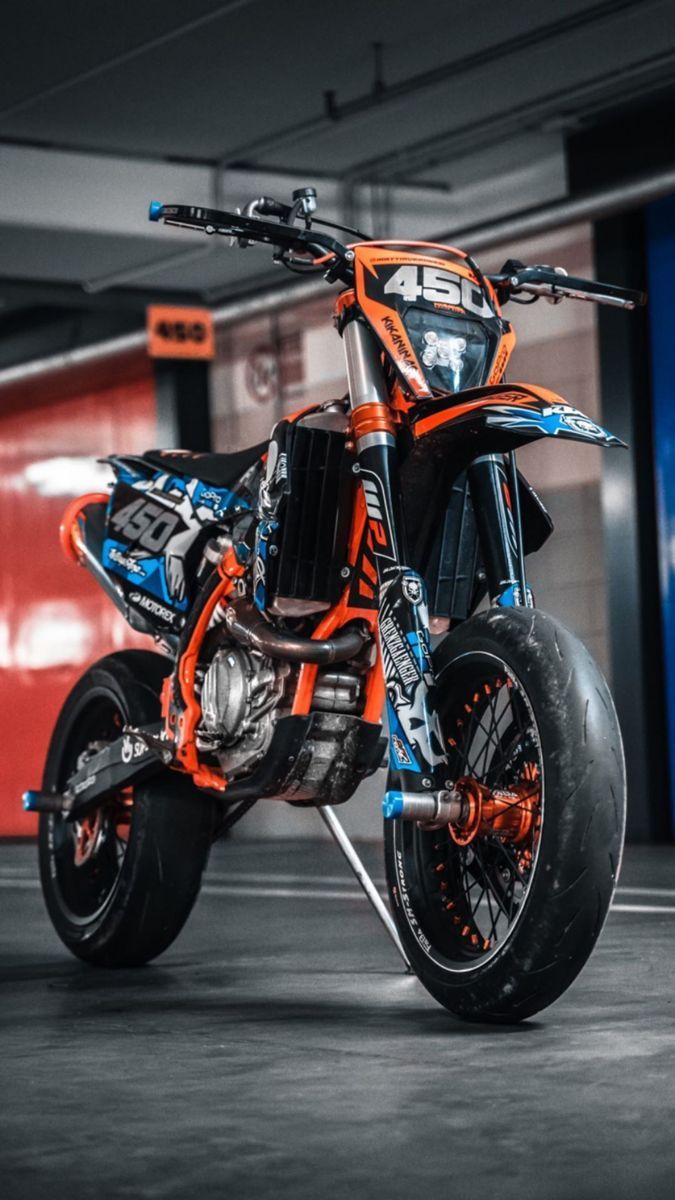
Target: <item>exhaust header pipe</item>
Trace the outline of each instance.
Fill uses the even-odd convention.
[[[314,639],[281,631],[269,622],[249,601],[236,601],[225,610],[225,623],[229,632],[237,641],[272,658],[284,659],[290,662],[305,662],[323,665],[346,661],[356,656],[370,640],[370,634],[356,624],[339,631],[330,639]]]

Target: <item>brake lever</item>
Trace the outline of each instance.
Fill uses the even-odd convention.
[[[566,297],[562,294],[553,294],[549,295],[545,295],[544,298],[549,304],[556,305],[562,302]],[[556,274],[562,277],[568,277],[569,273],[564,267],[547,267],[545,268],[551,270]]]

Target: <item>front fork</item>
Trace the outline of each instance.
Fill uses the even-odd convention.
[[[403,518],[395,429],[384,381],[380,353],[372,332],[359,320],[352,320],[343,328],[352,416],[358,459],[356,466],[363,490],[367,513],[367,523],[378,575],[379,603],[378,622],[390,733],[390,762],[396,794],[437,796],[449,790],[447,762],[439,719],[431,657],[426,590],[421,576],[410,567]]]
[[[515,454],[506,456],[499,454],[487,454],[474,459],[468,471],[468,480],[491,603],[500,606],[533,606],[532,594],[526,579],[520,505],[520,491],[515,463]]]
[[[402,507],[395,428],[384,382],[380,351],[373,333],[358,319],[352,319],[343,329],[354,434],[358,458],[355,467],[363,488],[371,546],[378,574],[379,603],[378,624],[388,712],[390,745],[390,786],[383,808],[386,816],[409,816],[430,824],[459,819],[463,803],[450,778],[439,714],[437,691],[432,662],[426,589],[422,577],[410,566]],[[475,476],[470,476],[470,485],[481,498],[475,509],[485,502],[484,512],[479,519],[479,534],[489,560],[488,578],[504,582],[502,603],[508,603],[506,589],[524,578],[517,537],[504,551],[504,538],[508,523],[507,502],[512,503],[506,482],[499,477],[499,463],[483,459],[475,463]],[[510,603],[520,603],[515,585]],[[492,541],[484,543],[482,529]]]

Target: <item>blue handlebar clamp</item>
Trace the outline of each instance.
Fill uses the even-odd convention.
[[[158,222],[161,218],[163,210],[163,204],[158,201],[154,200],[149,203],[148,219],[151,221]]]

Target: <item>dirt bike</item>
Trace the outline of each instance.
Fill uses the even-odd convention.
[[[568,276],[559,268],[508,261],[499,274],[485,275],[467,252],[426,242],[377,241],[316,217],[316,192],[304,187],[287,204],[261,196],[242,213],[152,202],[151,220],[272,247],[275,260],[298,274],[317,272],[340,284],[334,321],[345,348],[348,395],[306,408],[277,423],[268,443],[230,454],[159,450],[108,458],[117,478],[110,494],[89,494],[68,505],[60,531],[64,552],[91,573],[133,628],[154,639],[156,650],[112,653],[87,670],[66,701],[50,742],[42,790],[25,793],[24,807],[40,813],[39,851],[43,892],[53,924],[66,946],[81,959],[110,967],[144,963],[169,947],[194,906],[211,844],[261,799],[320,809],[358,872],[359,861],[333,813],[389,755],[389,777],[384,802],[384,847],[393,937],[422,984],[447,1009],[467,1020],[515,1021],[538,1012],[564,993],[590,955],[608,911],[619,869],[624,828],[625,784],[621,737],[607,684],[581,642],[535,606],[524,563],[552,533],[551,517],[516,466],[516,448],[543,436],[611,447],[624,444],[550,390],[503,379],[516,336],[501,312],[505,301],[571,297],[630,308],[645,302],[644,294]],[[354,234],[349,246],[336,241],[335,230]],[[368,880],[372,903],[383,903]]]

